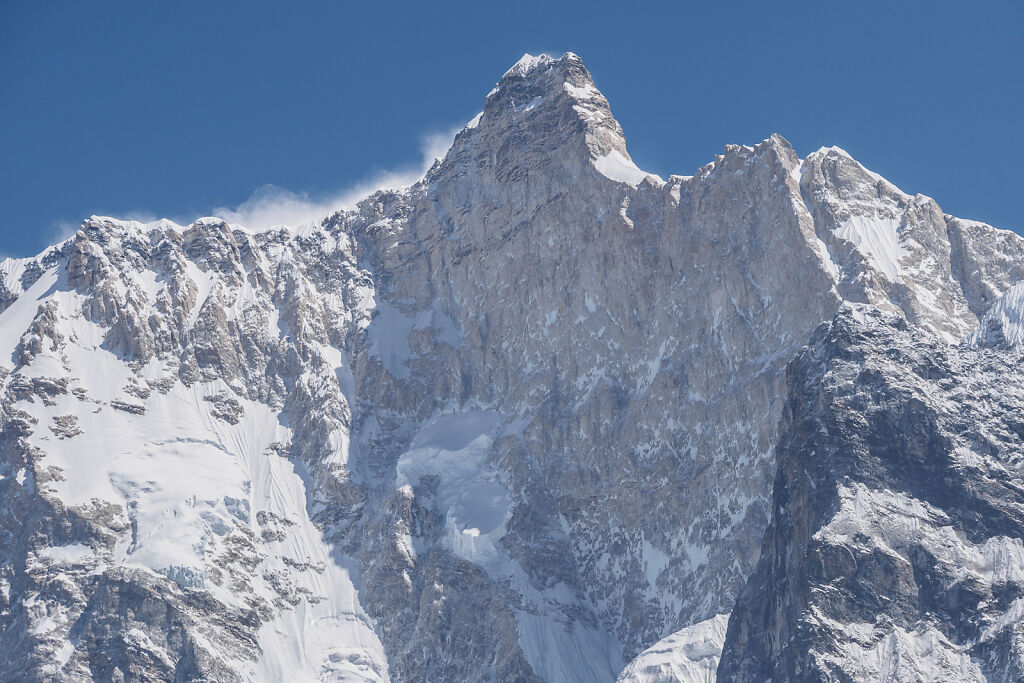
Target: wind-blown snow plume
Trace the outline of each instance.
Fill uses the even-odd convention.
[[[446,131],[425,135],[421,142],[421,159],[418,163],[374,174],[351,186],[317,196],[312,196],[305,192],[295,192],[272,184],[268,184],[256,189],[248,199],[235,208],[217,207],[212,213],[230,223],[242,225],[251,230],[258,231],[275,227],[299,228],[313,224],[341,209],[353,207],[358,201],[375,192],[385,189],[395,189],[412,185],[421,178],[437,160],[442,159],[451,146],[455,135],[463,126],[456,126]]]

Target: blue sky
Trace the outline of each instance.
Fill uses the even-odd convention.
[[[19,256],[38,252],[90,214],[191,219],[222,207],[237,208],[259,188],[272,184],[320,202],[357,189],[385,173],[414,174],[432,138],[473,117],[495,80],[525,52],[580,53],[626,132],[631,154],[641,167],[662,175],[690,173],[730,143],[754,143],[778,131],[804,155],[823,145],[838,145],[907,191],[933,195],[948,213],[1024,230],[1024,213],[1019,198],[1024,162],[1024,12],[1020,3],[885,2],[407,3],[178,1],[137,0],[130,2],[0,2],[0,254]]]

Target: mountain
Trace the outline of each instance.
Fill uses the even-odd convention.
[[[307,229],[253,231],[209,217],[185,226],[91,217],[72,238],[32,258],[0,262],[0,651],[7,680],[110,680],[708,680],[786,675],[851,680],[883,663],[903,678],[911,660],[944,672],[978,671],[991,677],[1015,670],[1015,573],[1021,570],[1013,491],[1014,404],[989,405],[1010,388],[1020,310],[1014,283],[1024,278],[1024,240],[1013,233],[946,215],[930,197],[907,195],[835,147],[802,158],[777,134],[752,147],[731,145],[692,176],[659,177],[636,168],[611,109],[579,57],[526,56],[505,73],[444,156],[411,188],[379,192]],[[922,571],[871,567],[856,583],[842,584],[845,551],[903,558]],[[967,571],[978,572],[969,608],[942,592]],[[877,550],[909,525],[929,534]]]

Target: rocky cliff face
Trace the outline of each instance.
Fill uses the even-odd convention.
[[[777,135],[753,147],[731,146],[692,176],[656,177],[631,162],[620,127],[578,56],[526,57],[506,73],[443,158],[413,187],[377,194],[309,229],[253,233],[212,218],[184,226],[89,219],[75,237],[34,258],[0,264],[0,494],[5,502],[0,549],[0,645],[9,678],[237,680],[612,680],[638,655],[623,677],[714,675],[726,616],[775,556],[772,487],[790,457],[794,387],[784,370],[817,328],[850,301],[881,310],[944,350],[964,336],[1024,272],[1024,241],[1010,233],[947,216],[929,198],[908,196],[834,147],[802,159]],[[777,657],[736,647],[721,665],[749,672]],[[734,614],[729,643],[744,631]]]
[[[772,517],[758,569],[747,584],[732,613],[719,674],[721,680],[753,681],[774,680],[1006,681],[1024,678],[1020,613],[1024,591],[1024,502],[1019,355],[948,346],[934,335],[871,307],[852,307],[821,328],[788,369],[789,395],[780,431]]]

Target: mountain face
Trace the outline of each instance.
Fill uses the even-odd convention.
[[[1024,629],[1021,622],[1024,589],[1024,467],[1020,355],[950,347],[935,336],[875,308],[850,307],[819,329],[788,369],[788,397],[780,428],[772,517],[758,567],[735,604],[718,674],[721,679],[741,681],[786,680],[1008,681],[1024,679]]]
[[[753,147],[731,145],[693,176],[656,177],[635,167],[622,131],[577,55],[556,58],[526,56],[504,75],[443,158],[409,189],[379,192],[313,227],[254,232],[207,217],[187,226],[90,218],[74,237],[34,257],[0,263],[0,665],[7,680],[480,680],[615,681],[719,680],[1008,680],[1021,675],[1022,518],[1018,373],[1024,240],[1009,232],[947,216],[931,198],[905,194],[836,147],[800,156],[777,134]]]

